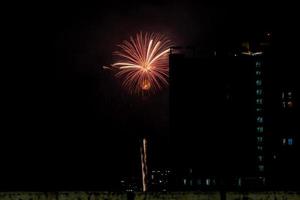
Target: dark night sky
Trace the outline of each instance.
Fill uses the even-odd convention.
[[[147,118],[151,119],[146,125],[141,123],[140,112],[142,105],[138,98],[127,96],[119,87],[118,81],[108,72],[102,70],[101,66],[110,64],[112,60],[111,52],[115,49],[115,45],[138,31],[161,32],[168,36],[178,45],[197,45],[205,51],[210,51],[240,40],[245,37],[255,37],[256,32],[274,30],[274,35],[285,35],[279,40],[282,44],[287,35],[296,29],[296,17],[291,6],[280,7],[267,4],[243,3],[236,5],[226,5],[199,3],[185,1],[181,2],[167,0],[156,2],[133,1],[126,3],[115,1],[105,5],[101,3],[51,3],[7,5],[7,9],[4,36],[6,54],[2,67],[3,106],[1,133],[1,146],[0,155],[3,159],[0,170],[2,188],[63,188],[108,188],[123,175],[135,175],[137,168],[136,164],[139,160],[138,153],[138,139],[147,125],[154,128],[146,130],[154,135],[157,141],[169,138],[167,90],[153,97]],[[288,43],[294,41],[289,37]]]

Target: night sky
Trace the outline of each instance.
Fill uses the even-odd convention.
[[[1,164],[0,170],[1,178],[1,189],[34,189],[38,190],[61,189],[109,189],[116,185],[122,176],[136,176],[139,169],[139,138],[144,134],[153,134],[153,144],[159,146],[162,153],[154,151],[153,155],[159,155],[153,166],[165,165],[167,154],[162,141],[167,142],[170,136],[169,117],[168,88],[144,103],[139,97],[132,97],[120,88],[120,83],[110,71],[103,70],[102,66],[112,64],[112,52],[116,49],[116,45],[139,31],[160,32],[166,35],[177,45],[195,45],[206,51],[228,48],[233,44],[239,43],[243,38],[255,38],[263,31],[272,31],[281,46],[287,44],[286,48],[295,48],[296,41],[297,15],[292,6],[274,5],[251,2],[227,5],[165,0],[166,1],[131,1],[126,3],[119,1],[96,3],[27,3],[7,5],[3,23],[5,52],[1,67],[2,95],[1,146],[0,150]]]

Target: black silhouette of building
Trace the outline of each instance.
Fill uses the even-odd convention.
[[[289,76],[280,73],[283,68],[280,64],[287,58],[277,56],[271,43],[271,33],[265,33],[264,38],[242,43],[242,47],[226,52],[213,52],[206,54],[190,47],[185,48],[175,47],[171,49],[170,58],[170,103],[171,129],[174,154],[173,162],[179,172],[191,166],[197,175],[191,178],[184,178],[184,172],[181,177],[183,185],[190,186],[201,185],[201,177],[202,182],[216,180],[215,185],[222,187],[272,187],[281,188],[287,186],[298,186],[296,181],[299,176],[299,166],[297,157],[299,150],[297,143],[299,135],[299,126],[298,89],[294,81],[289,81]]]

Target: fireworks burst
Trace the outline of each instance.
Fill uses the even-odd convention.
[[[164,86],[168,85],[168,76],[169,68],[168,55],[171,45],[171,41],[161,34],[156,34],[154,33],[150,34],[141,32],[137,34],[136,33],[136,37],[130,37],[130,40],[126,41],[119,45],[120,49],[113,54],[117,56],[118,61],[113,64],[112,63],[112,67],[117,68],[118,72],[116,74],[117,77],[121,78],[123,82],[122,86],[128,89],[132,93],[143,94],[147,92],[155,92],[162,89]]]

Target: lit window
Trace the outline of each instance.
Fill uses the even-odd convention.
[[[293,102],[292,101],[288,101],[287,104],[289,108],[293,107]]]
[[[265,171],[264,170],[264,165],[258,165],[258,170],[261,172]]]
[[[186,185],[187,184],[187,180],[185,179],[183,179],[183,184]]]
[[[262,108],[256,108],[257,113],[258,112],[261,112],[262,110]]]
[[[258,133],[262,133],[263,132],[263,128],[264,127],[260,126],[256,128]]]
[[[242,180],[240,176],[238,179],[238,186],[241,186],[242,182]]]
[[[263,147],[261,146],[257,146],[257,149],[261,151],[263,150]]]
[[[286,102],[284,100],[282,103],[283,108],[286,108]]]
[[[283,108],[289,107],[289,108],[293,107],[292,94],[292,92],[290,91],[288,92],[282,92],[282,104]]]
[[[257,86],[261,86],[262,85],[262,81],[260,80],[256,80],[256,84]]]
[[[257,141],[259,142],[263,142],[263,137],[259,136],[258,138],[257,136]]]
[[[210,179],[208,179],[210,178],[206,179],[206,185],[209,186],[210,184]]]
[[[261,62],[257,61],[256,64],[256,68],[260,68],[261,66]]]
[[[286,145],[286,140],[287,142],[286,138],[283,138],[282,140],[282,144],[285,145]]]
[[[256,71],[256,75],[261,75],[261,71]]]
[[[263,102],[264,101],[260,98],[258,99],[256,99],[256,104],[257,104],[261,105]]]
[[[257,117],[257,122],[259,123],[263,123],[263,117],[259,117],[261,116]]]
[[[292,145],[294,144],[294,139],[292,138],[283,138],[282,140],[282,144],[285,145],[293,146]]]
[[[259,89],[257,90],[256,91],[257,96],[258,95],[262,95],[262,91],[263,90]]]
[[[263,156],[261,155],[258,156],[258,161],[261,162],[263,161]]]

